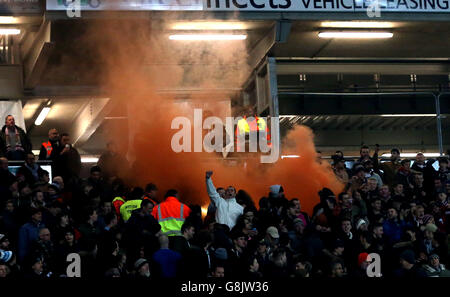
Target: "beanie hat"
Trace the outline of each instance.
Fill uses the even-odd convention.
[[[358,256],[358,267],[360,267],[362,263],[369,260],[368,257],[369,259],[369,254],[364,252],[365,253],[360,253]]]
[[[429,259],[431,260],[432,259],[438,259],[439,261],[440,257],[436,254],[431,254],[433,255],[430,255]]]
[[[12,251],[6,251],[0,250],[0,262],[6,263],[10,261],[13,255]]]
[[[408,249],[409,250],[406,250],[401,253],[399,258],[402,259],[407,262],[411,264],[414,264],[415,262],[415,255],[413,251]]]
[[[216,258],[222,260],[226,260],[228,259],[227,250],[224,248],[219,248],[215,250],[214,254]]]

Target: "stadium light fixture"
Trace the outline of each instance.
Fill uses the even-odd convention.
[[[16,17],[10,16],[0,16],[0,24],[14,24],[18,23],[18,19]]]
[[[21,30],[16,28],[0,28],[0,35],[17,35],[21,33]]]
[[[375,39],[390,38],[394,37],[392,32],[382,32],[360,31],[325,31],[323,32],[319,32],[318,36],[321,38],[333,38],[354,39]]]
[[[329,21],[327,22],[323,22],[321,23],[321,27],[330,28],[393,28],[394,24],[390,22],[386,22],[366,21],[332,21],[334,22]]]
[[[44,121],[51,109],[51,107],[43,107],[39,115],[35,121],[35,125],[37,126],[41,125],[43,121]]]
[[[382,114],[381,117],[434,117],[437,115],[435,114]]]
[[[301,156],[297,155],[283,155],[282,154],[281,159],[290,158],[298,158]]]
[[[85,157],[81,157],[81,162],[84,163],[97,163],[99,159],[98,157],[92,157],[89,156]]]
[[[246,29],[244,24],[243,23],[235,22],[177,22],[170,27],[174,30],[244,30]]]

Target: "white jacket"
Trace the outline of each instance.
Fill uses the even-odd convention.
[[[214,203],[216,207],[216,215],[215,213],[216,222],[220,224],[224,224],[228,226],[231,230],[235,225],[238,217],[243,214],[243,207],[237,203],[235,198],[224,199],[219,195],[214,186],[211,178],[206,179],[207,192],[210,198]]]

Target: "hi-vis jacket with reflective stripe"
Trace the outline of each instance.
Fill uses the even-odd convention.
[[[134,210],[140,208],[141,206],[142,200],[138,199],[134,200],[129,200],[120,206],[120,214],[124,222],[127,222],[131,215]]]
[[[191,211],[188,206],[178,201],[178,199],[174,197],[167,197],[164,202],[160,203],[158,206],[154,207],[152,214],[158,221],[161,226],[161,232],[168,236],[172,236],[181,235],[181,228],[185,220],[189,215]]]

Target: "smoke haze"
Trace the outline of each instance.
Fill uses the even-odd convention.
[[[109,139],[114,139],[119,143],[125,143],[130,139],[128,155],[137,161],[133,174],[138,185],[143,186],[149,182],[154,182],[160,190],[161,199],[166,189],[175,188],[180,192],[180,200],[184,203],[205,205],[209,203],[205,185],[205,170],[214,170],[213,180],[216,187],[232,185],[249,193],[255,201],[268,194],[270,184],[282,184],[287,198],[300,198],[303,210],[310,212],[319,199],[317,193],[322,187],[328,187],[337,194],[343,187],[335,178],[327,163],[321,164],[317,163],[312,131],[304,126],[298,126],[288,133],[282,148],[302,157],[295,159],[283,159],[274,164],[260,164],[259,157],[249,159],[245,162],[233,164],[223,161],[218,153],[174,153],[171,148],[171,138],[178,130],[170,129],[173,118],[180,116],[192,117],[194,107],[206,108],[210,113],[221,118],[231,115],[230,94],[222,93],[213,90],[239,88],[252,71],[247,64],[247,50],[245,41],[209,42],[193,42],[169,41],[167,32],[153,30],[151,22],[143,20],[123,20],[119,21],[95,21],[78,41],[83,47],[89,47],[96,52],[99,61],[102,85],[108,90],[112,99],[127,106],[129,125],[126,131],[108,130]],[[191,88],[196,89],[189,93],[189,104],[181,100],[178,95],[160,91],[170,88]],[[200,92],[196,90],[211,90]]]

